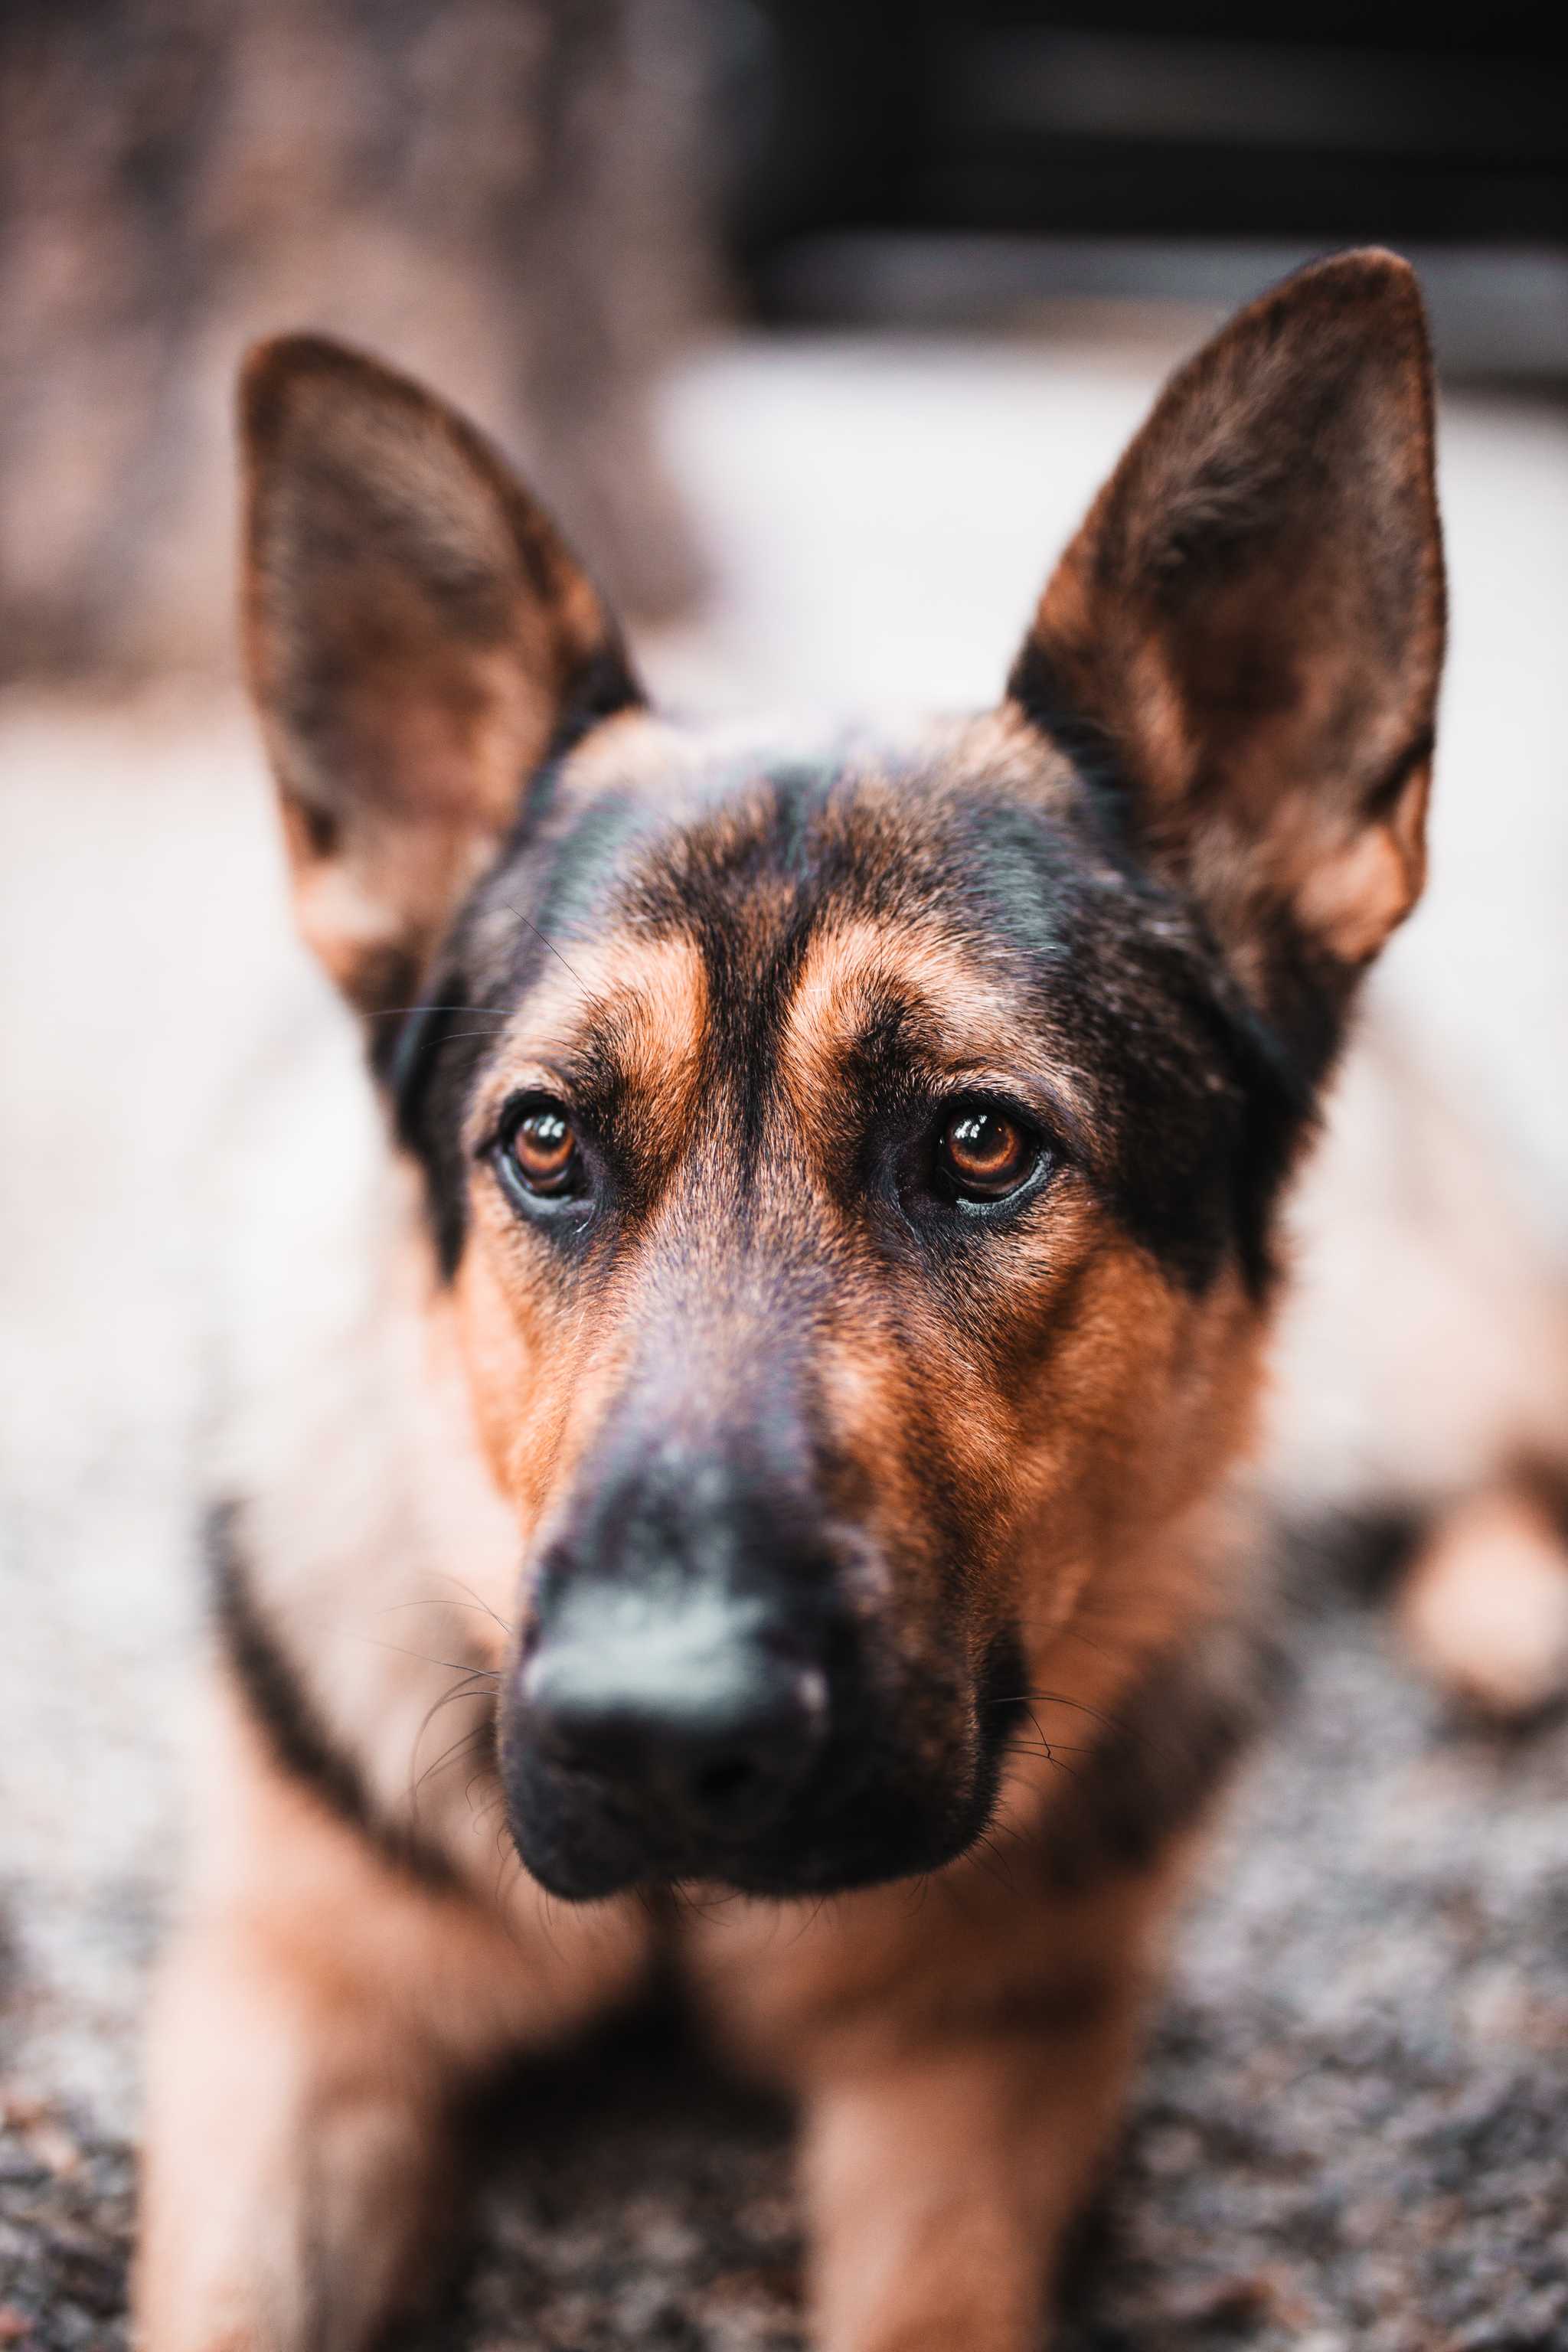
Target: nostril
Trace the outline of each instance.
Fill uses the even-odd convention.
[[[700,1811],[710,1817],[722,1817],[736,1811],[749,1810],[763,1787],[763,1776],[758,1764],[749,1758],[737,1756],[713,1762],[700,1768],[693,1777],[692,1794]]]
[[[759,1823],[784,1802],[807,1774],[819,1748],[826,1713],[826,1681],[816,1669],[793,1672],[782,1686],[757,1695],[749,1709],[720,1728],[713,1727],[666,1750],[665,1769],[677,1780],[687,1812],[713,1829],[735,1831]]]
[[[648,1743],[647,1727],[637,1717],[616,1711],[589,1714],[545,1708],[535,1715],[535,1732],[542,1751],[558,1770],[595,1784],[621,1786],[633,1790],[646,1776],[646,1753]]]
[[[641,1625],[636,1643],[546,1637],[522,1654],[518,1680],[522,1725],[534,1753],[571,1790],[668,1841],[733,1840],[759,1831],[788,1804],[815,1765],[826,1736],[830,1697],[826,1672],[761,1640],[694,1643],[677,1620],[673,1634],[661,1624]]]

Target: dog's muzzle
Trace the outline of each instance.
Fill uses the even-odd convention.
[[[889,1578],[827,1500],[831,1486],[799,1434],[800,1420],[775,1409],[739,1428],[688,1413],[676,1428],[644,1397],[608,1432],[556,1516],[529,1581],[526,1622],[502,1697],[500,1757],[511,1832],[523,1864],[550,1892],[579,1901],[686,1880],[778,1897],[842,1889],[940,1865],[974,1837],[989,1807],[1004,1727],[1003,1710],[979,1707],[973,1675],[949,1654],[912,1675],[888,1617]]]

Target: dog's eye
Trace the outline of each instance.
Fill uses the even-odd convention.
[[[506,1149],[511,1172],[531,1193],[555,1197],[577,1190],[580,1167],[576,1136],[564,1108],[557,1104],[543,1104],[528,1111],[515,1127]]]
[[[1032,1173],[1039,1160],[1038,1141],[1003,1112],[983,1108],[969,1108],[951,1116],[940,1134],[937,1150],[937,1171],[945,1188],[960,1197],[976,1201],[995,1201],[1013,1192]]]

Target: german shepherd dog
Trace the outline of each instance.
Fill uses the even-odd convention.
[[[294,1088],[299,1149],[255,1139],[224,1498],[211,1523],[219,1658],[195,1878],[155,2006],[138,2306],[146,2352],[354,2352],[416,2294],[450,2196],[463,2098],[499,2063],[562,2040],[672,1965],[722,2044],[799,2100],[815,2341],[829,2352],[1021,2352],[1037,2343],[1058,2246],[1113,2131],[1161,1927],[1225,1766],[1259,1706],[1277,1612],[1239,1496],[1279,1277],[1277,1216],[1365,967],[1417,898],[1445,616],[1428,355],[1418,291],[1401,260],[1366,250],[1310,267],[1250,305],[1173,378],[1054,572],[995,709],[893,740],[693,731],[649,709],[615,624],[547,519],[483,438],[414,383],[326,340],[286,337],[255,352],[243,381],[247,664],[278,782],[298,922],[370,1043]]]

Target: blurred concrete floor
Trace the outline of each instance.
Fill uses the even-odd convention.
[[[16,698],[0,707],[0,1970],[8,1990],[0,2066],[14,2111],[34,2131],[38,2099],[110,2144],[134,2116],[134,2012],[178,1838],[171,1766],[195,1636],[191,1525],[202,1419],[211,1175],[225,1101],[317,1000],[288,933],[256,745],[234,699],[169,688],[124,706]],[[704,621],[643,649],[655,687],[689,707],[974,705],[994,697],[1047,566],[1174,355],[1167,325],[1143,340],[993,345],[846,340],[725,343],[694,360],[668,388],[667,443],[712,554],[717,597]],[[1544,1226],[1568,1243],[1568,746],[1563,667],[1568,609],[1568,413],[1538,403],[1457,395],[1446,402],[1441,454],[1453,590],[1453,656],[1445,704],[1431,899],[1391,956],[1383,990],[1518,1171]]]

